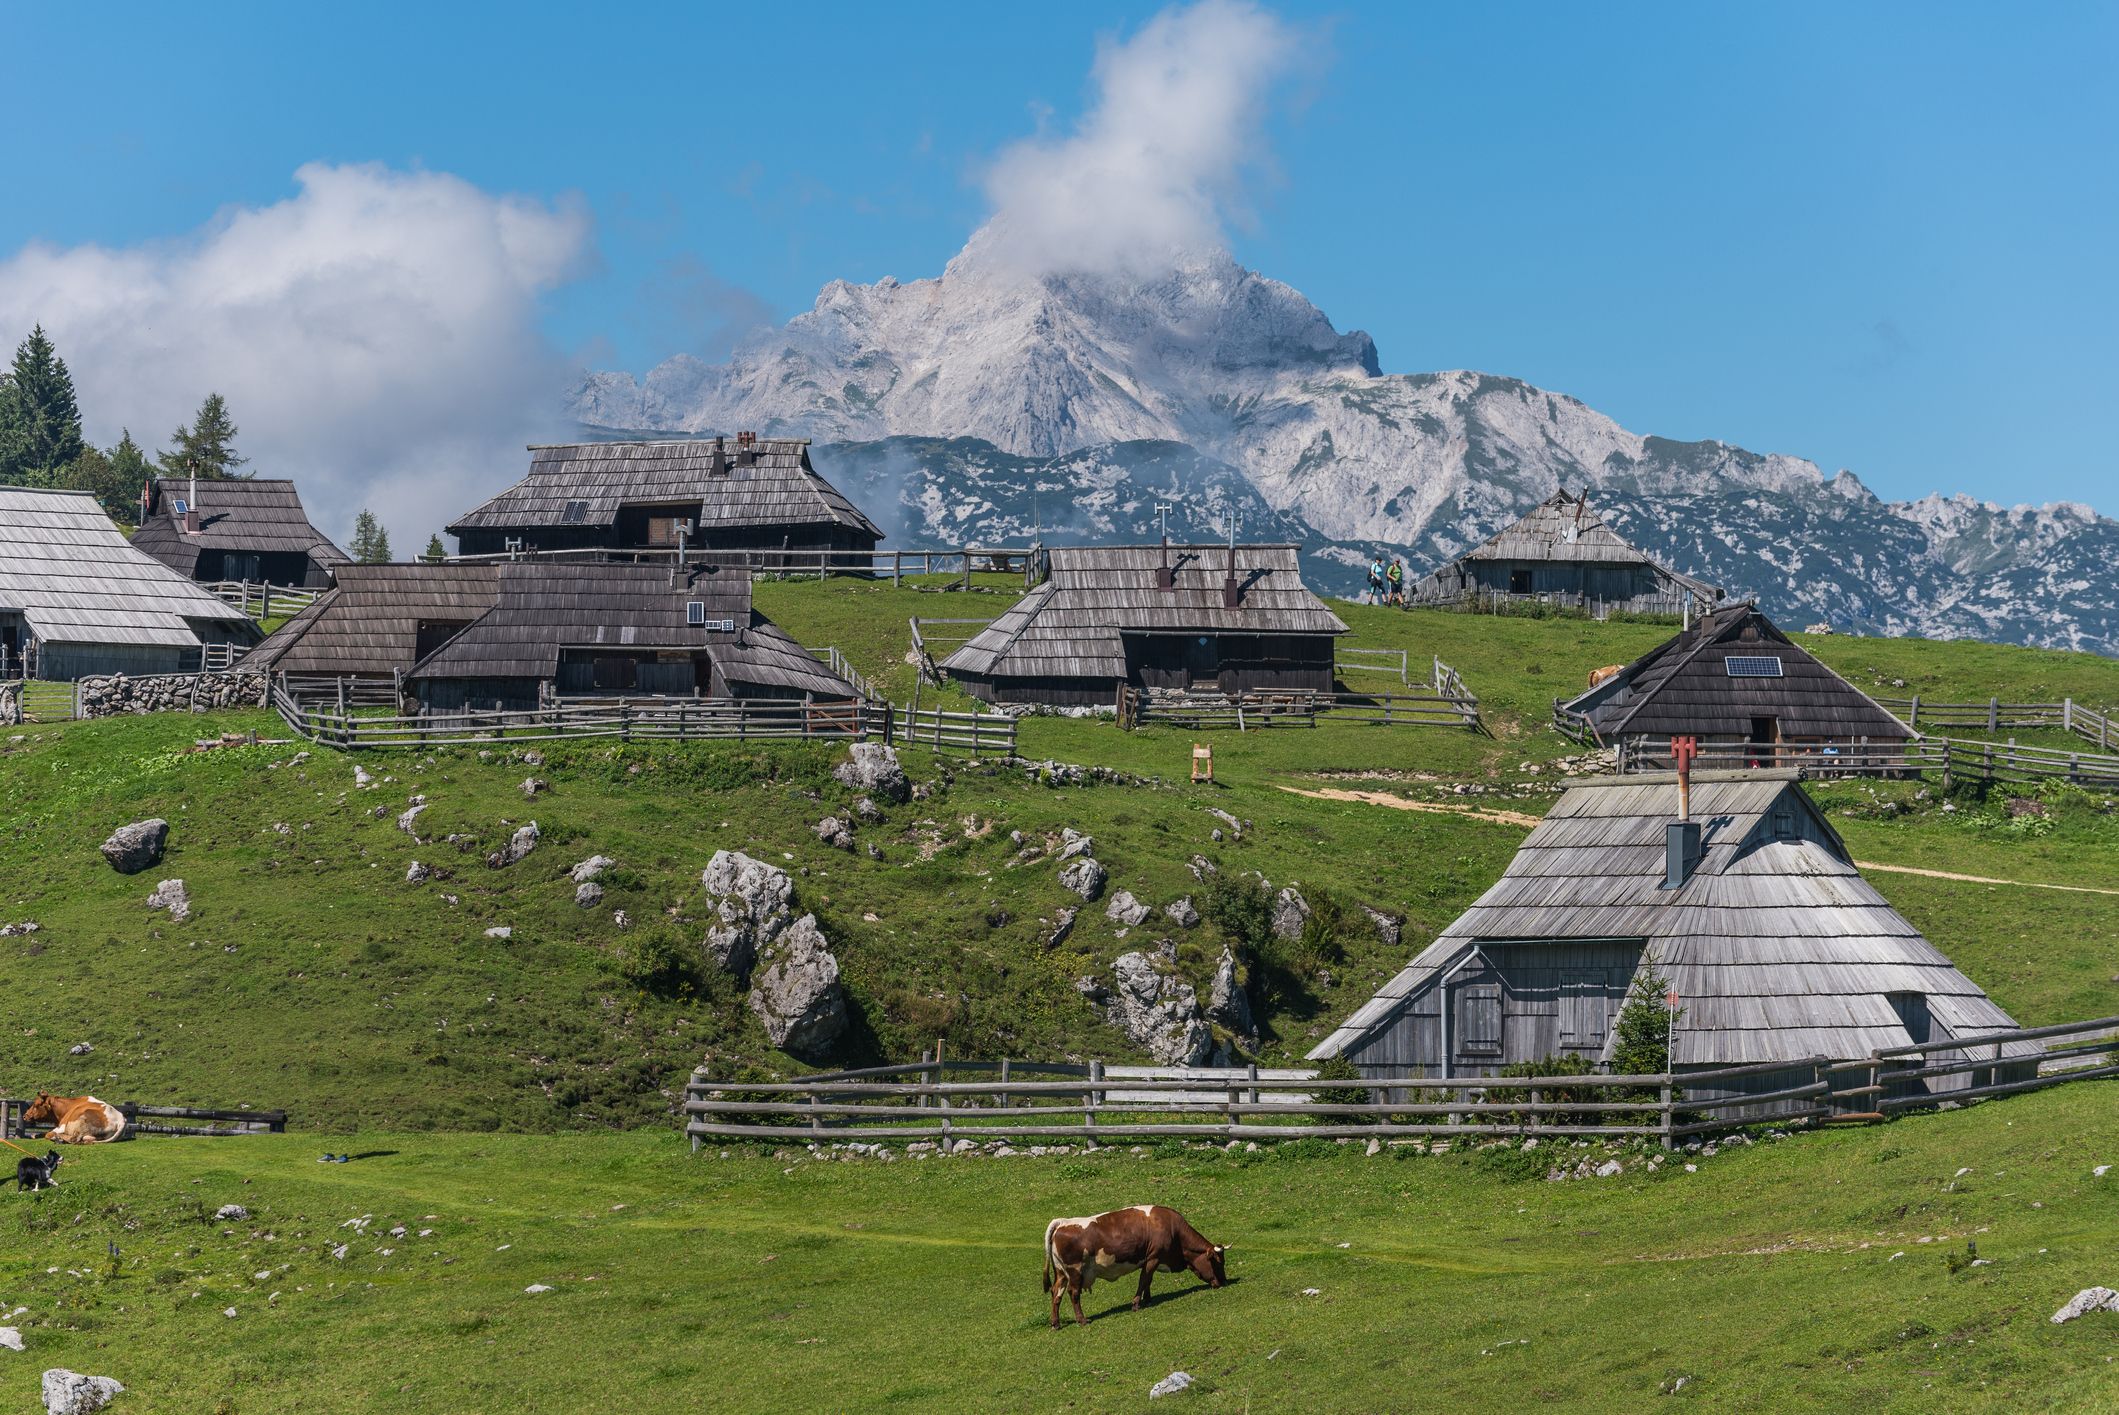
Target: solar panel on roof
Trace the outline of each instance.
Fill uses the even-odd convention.
[[[587,509],[587,502],[583,500],[569,500],[565,506],[562,519],[565,524],[582,524],[585,520]]]
[[[1733,655],[1725,658],[1725,670],[1728,676],[1733,678],[1748,677],[1766,677],[1777,678],[1783,676],[1782,661],[1779,656],[1743,656]]]

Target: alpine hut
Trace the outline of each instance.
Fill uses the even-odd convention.
[[[1682,613],[1690,601],[1708,605],[1721,597],[1719,589],[1661,564],[1614,533],[1587,502],[1585,493],[1571,496],[1563,487],[1513,524],[1414,584],[1410,598],[1414,604],[1441,605],[1525,600],[1640,613]]]
[[[399,681],[421,659],[496,605],[500,566],[485,563],[419,563],[349,564],[339,567],[336,585],[274,632],[253,652],[250,662],[283,677],[297,697],[322,687],[346,685],[360,702],[394,702]]]
[[[132,546],[90,493],[0,486],[0,677],[31,677],[70,681],[87,675],[195,672],[213,649],[241,650],[258,641],[258,628],[247,616]]]
[[[1751,766],[1798,764],[1835,771],[1887,768],[1896,760],[1893,750],[1916,734],[1876,702],[1793,642],[1752,604],[1736,604],[1707,615],[1584,694],[1559,706],[1560,715],[1588,727],[1602,743],[1618,745],[1628,766],[1668,767],[1671,736],[1696,737],[1708,763]]]
[[[1112,704],[1119,687],[1189,691],[1332,691],[1334,638],[1348,629],[1303,583],[1293,545],[1053,547],[1046,578],[944,661],[942,668],[983,701],[1078,705]]]
[[[1687,1089],[1688,1096],[1762,1095],[1810,1080],[1809,1058],[1863,1058],[1880,1049],[2013,1029],[2016,1024],[1861,877],[1845,845],[1790,771],[1692,772],[1687,793],[1674,773],[1576,780],[1530,834],[1498,882],[1309,1055],[1346,1058],[1366,1075],[1490,1075],[1512,1063],[1567,1056],[1589,1071],[1611,1060],[1617,1016],[1636,977],[1665,980],[1678,999],[1671,1068],[1679,1072],[1787,1061],[1791,1068]],[[1992,1053],[1999,1059],[2030,1055],[2038,1045],[2011,1042]],[[1935,1080],[1938,1087],[1971,1086],[1974,1072]]]
[[[407,676],[407,691],[429,712],[536,710],[558,699],[591,696],[664,696],[848,701],[861,694],[752,607],[749,570],[713,564],[670,566],[529,561],[500,562],[494,606],[420,661]]]
[[[854,504],[814,470],[804,438],[761,439],[747,432],[734,439],[534,445],[527,477],[448,526],[463,555],[496,555],[516,551],[601,550],[620,552],[689,549],[746,552],[753,563],[776,564],[776,554],[815,564],[818,553],[835,555],[863,570],[882,533]]]
[[[217,479],[156,478],[147,487],[141,523],[131,544],[187,579],[202,582],[234,581],[314,589],[329,587],[333,571],[351,559],[311,523],[291,480],[239,478]]]

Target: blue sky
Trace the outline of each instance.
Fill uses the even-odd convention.
[[[1272,7],[1311,36],[1301,76],[1272,99],[1248,218],[1232,233],[1244,262],[1303,289],[1342,327],[1368,330],[1387,371],[1474,366],[1579,396],[1638,432],[1722,440],[1818,460],[1894,497],[1964,490],[2000,502],[2071,498],[2119,511],[2107,409],[2119,364],[2119,9],[2108,6],[1419,6],[1286,3]],[[1047,124],[1064,129],[1087,97],[1099,34],[1131,33],[1157,6],[17,7],[8,18],[0,84],[18,117],[0,158],[0,304],[15,319],[43,288],[22,273],[25,246],[165,253],[200,241],[218,212],[273,207],[307,162],[448,175],[582,223],[582,248],[524,271],[531,327],[555,352],[636,372],[677,351],[718,353],[732,327],[805,309],[826,281],[937,273],[987,211],[978,175],[996,152]],[[79,367],[124,362],[84,335],[75,370],[119,418],[161,431],[164,403]]]

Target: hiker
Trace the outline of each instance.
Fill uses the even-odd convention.
[[[1382,557],[1379,553],[1370,563],[1368,570],[1368,597],[1370,603],[1381,604],[1385,602],[1386,588],[1386,568]]]
[[[1387,573],[1389,603],[1403,607],[1404,579],[1404,565],[1394,556],[1390,562]]]

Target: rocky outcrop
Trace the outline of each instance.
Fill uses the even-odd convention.
[[[432,877],[432,870],[418,859],[409,863],[405,878],[408,884],[417,885],[426,883]]]
[[[741,853],[723,850],[717,851],[702,874],[702,886],[716,898],[715,911],[718,922],[709,930],[703,946],[718,966],[741,980],[748,977],[758,954],[787,928],[792,918],[792,883],[785,871]]]
[[[2050,1323],[2063,1324],[2077,1319],[2092,1312],[2101,1310],[2119,1312],[2119,1292],[2104,1286],[2093,1286],[2079,1292],[2051,1316]]]
[[[595,907],[601,903],[604,895],[603,886],[593,881],[587,881],[576,886],[574,901],[577,906],[585,909]]]
[[[1130,891],[1120,890],[1113,895],[1107,905],[1105,917],[1124,927],[1137,927],[1150,916],[1150,906],[1138,900]]]
[[[1090,902],[1101,895],[1108,877],[1105,867],[1091,856],[1081,856],[1068,863],[1060,870],[1058,878],[1061,886]]]
[[[1361,908],[1372,924],[1380,941],[1389,947],[1396,947],[1401,943],[1403,920],[1399,917],[1363,904]]]
[[[113,1378],[79,1373],[63,1368],[45,1370],[42,1375],[41,1392],[46,1415],[92,1415],[105,1409],[114,1397],[126,1388]]]
[[[182,922],[189,918],[191,908],[184,881],[180,879],[162,880],[146,900],[149,909],[167,909],[172,922]]]
[[[894,749],[886,744],[871,742],[859,742],[852,745],[849,760],[835,767],[834,776],[843,785],[873,797],[879,797],[895,803],[903,803],[911,797],[911,786]]]
[[[1240,1040],[1247,1049],[1256,1049],[1257,1033],[1246,992],[1238,976],[1236,961],[1231,950],[1225,947],[1219,960],[1210,988],[1210,996],[1206,1014],[1209,1020]]]
[[[1119,956],[1114,965],[1114,984],[1105,1003],[1107,1019],[1158,1063],[1169,1065],[1201,1065],[1214,1053],[1212,1031],[1201,1012],[1195,988],[1168,970],[1166,962],[1141,951]]]
[[[0,682],[0,726],[12,726],[21,724],[23,717],[21,702],[21,682]]]
[[[1284,941],[1293,941],[1300,938],[1304,926],[1311,915],[1311,908],[1297,888],[1291,886],[1280,889],[1274,901],[1271,918],[1271,928],[1275,937]]]
[[[850,820],[836,816],[826,816],[817,822],[813,830],[820,841],[834,848],[849,851],[854,849],[855,841]]]
[[[596,854],[574,865],[569,872],[569,877],[577,884],[585,884],[596,880],[617,863],[613,858]]]
[[[84,677],[77,681],[77,717],[86,718],[173,710],[205,712],[266,705],[268,680],[263,672],[238,670],[190,675],[117,675]]]
[[[748,1000],[774,1046],[805,1060],[819,1060],[846,1028],[849,1012],[839,977],[839,966],[812,914],[803,915],[762,948],[757,958],[761,968]]]
[[[1163,912],[1170,921],[1179,927],[1188,929],[1196,926],[1201,920],[1201,915],[1190,897],[1186,896],[1166,906]]]
[[[101,852],[113,869],[122,874],[129,875],[141,872],[160,862],[163,856],[169,831],[167,820],[153,818],[122,826],[112,833],[100,847]]]
[[[515,830],[507,845],[487,857],[487,865],[492,868],[504,868],[520,862],[534,851],[542,833],[534,820]]]

